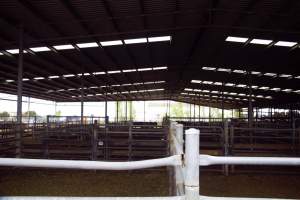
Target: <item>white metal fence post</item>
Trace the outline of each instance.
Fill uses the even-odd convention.
[[[194,200],[199,199],[199,164],[198,160],[199,156],[199,130],[195,129],[192,128],[185,131],[186,140],[185,151],[185,188],[186,200]]]

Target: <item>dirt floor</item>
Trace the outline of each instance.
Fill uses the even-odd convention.
[[[0,195],[13,195],[70,196],[168,196],[168,174],[164,171],[126,172],[81,171],[51,170],[15,169],[0,169]],[[201,195],[218,196],[259,197],[288,198],[300,199],[300,176],[286,175],[232,175],[227,177],[216,173],[201,173]]]

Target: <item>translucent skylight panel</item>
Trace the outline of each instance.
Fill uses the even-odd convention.
[[[296,42],[283,41],[279,41],[274,44],[275,46],[288,47],[292,47],[296,45],[298,43]]]
[[[134,44],[143,43],[147,43],[147,38],[138,38],[134,39],[125,39],[124,42],[126,44]]]
[[[202,83],[202,81],[200,80],[192,80],[191,83]]]
[[[121,71],[125,73],[130,72],[136,72],[138,70],[134,69],[125,69],[127,70],[123,70]]]
[[[280,91],[282,89],[280,88],[272,88],[269,90],[276,91]]]
[[[280,74],[279,77],[284,78],[291,78],[293,76],[289,74]]]
[[[113,71],[107,71],[108,75],[109,74],[121,73],[121,71],[119,70],[115,70]]]
[[[100,42],[101,46],[112,46],[119,45],[123,45],[123,42],[120,40],[114,40],[112,41],[104,41]]]
[[[192,91],[194,90],[190,88],[186,88],[183,90],[188,91]]]
[[[52,46],[57,50],[61,50],[74,49],[74,46],[70,44],[66,44],[64,45],[60,45]]]
[[[23,78],[22,81],[29,81],[31,79],[27,78]]]
[[[98,44],[95,42],[92,42],[88,43],[81,43],[75,44],[80,48],[85,48],[98,47]]]
[[[151,71],[153,69],[151,68],[140,68],[136,71]]]
[[[43,77],[35,77],[34,80],[42,80],[46,78]]]
[[[54,76],[50,76],[47,78],[51,79],[55,79],[60,77],[55,75]]]
[[[231,42],[245,43],[249,38],[239,37],[228,36],[226,39],[226,41]]]
[[[230,87],[236,85],[232,83],[226,83],[225,86],[229,86]]]
[[[248,86],[244,84],[239,84],[235,86],[237,87],[244,88]]]
[[[264,90],[268,90],[269,88],[270,87],[263,86],[261,87],[259,87],[259,89]]]
[[[217,69],[214,67],[202,67],[203,70],[213,71]]]
[[[292,89],[284,89],[281,91],[289,93],[290,92],[292,92]]]
[[[93,75],[99,75],[106,74],[106,72],[93,72]]]
[[[29,49],[32,50],[34,52],[41,52],[50,51],[52,50],[47,47],[33,47]]]
[[[252,44],[253,44],[268,45],[272,43],[273,41],[272,40],[260,39],[253,39],[249,42]]]
[[[233,70],[234,73],[245,74],[247,72],[244,70]]]
[[[251,71],[251,74],[254,75],[261,75],[263,73],[255,71]]]
[[[171,41],[171,36],[161,36],[157,37],[148,37],[148,41],[151,42],[158,42],[167,41]]]
[[[292,91],[295,93],[300,94],[300,90],[295,90],[297,91]]]
[[[76,75],[72,74],[67,74],[65,75],[62,76],[66,78],[70,77],[74,77]]]
[[[14,54],[19,54],[19,49],[10,49],[5,51],[9,52],[7,53]],[[23,50],[23,53],[27,53],[27,51]]]
[[[222,85],[222,82],[214,82],[214,85],[220,85],[218,86]]]
[[[165,66],[162,66],[158,67],[153,67],[153,70],[165,70],[169,67]]]
[[[231,72],[231,69],[223,68],[218,68],[217,71],[224,72]]]
[[[214,82],[210,81],[204,81],[201,83],[206,84],[212,84]]]
[[[10,82],[14,82],[14,80],[12,80],[9,79],[5,81],[9,83]]]
[[[275,73],[266,73],[264,74],[265,76],[274,77],[278,75]]]

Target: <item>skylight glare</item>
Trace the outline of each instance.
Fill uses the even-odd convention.
[[[39,52],[52,51],[47,47],[33,47],[29,49],[32,50],[34,52]]]
[[[52,46],[57,50],[61,50],[74,49],[74,46],[70,44],[66,44],[64,45],[60,45]]]
[[[273,42],[271,41],[273,40],[259,39],[252,39],[250,43],[253,44],[268,45]]]
[[[106,41],[100,42],[101,46],[112,46],[119,45],[123,45],[123,42],[120,40],[114,40],[112,41]]]
[[[29,78],[23,78],[22,81],[29,81]]]
[[[9,52],[7,53],[14,54],[19,54],[19,49],[10,49],[5,51]],[[27,51],[23,50],[23,53],[27,53]]]
[[[234,74],[235,73],[245,74],[247,72],[244,70],[233,70]]]
[[[88,43],[81,43],[75,44],[80,48],[85,48],[98,47],[98,44],[95,42],[92,42]]]
[[[35,77],[34,80],[43,80],[45,78],[43,77]]]
[[[278,74],[272,73],[265,73],[264,75],[267,76],[274,77]]]
[[[151,68],[139,68],[138,71],[151,71],[153,69]]]
[[[107,71],[108,75],[109,74],[121,73],[121,71],[119,70],[115,70],[113,71]]]
[[[161,36],[159,37],[149,37],[148,40],[150,42],[157,42],[166,41],[170,41],[171,40],[171,36]]]
[[[14,80],[6,80],[7,83],[12,82],[14,82]]]
[[[146,43],[147,41],[147,39],[145,38],[137,38],[135,39],[128,39],[124,40],[124,43],[127,44],[133,44],[142,43]]]
[[[249,38],[239,37],[228,36],[226,39],[226,41],[231,42],[245,43]]]
[[[76,75],[72,74],[67,74],[65,75],[62,76],[66,78],[69,77],[74,77]]]
[[[274,44],[275,46],[288,47],[292,47],[296,45],[298,43],[294,42],[283,41],[279,41]]]
[[[105,72],[93,72],[93,75],[97,75],[106,74]]]
[[[211,71],[216,70],[216,68],[214,67],[202,67],[203,70],[206,70]]]
[[[121,71],[125,73],[130,72],[136,72],[138,70],[134,69],[125,69],[127,70],[123,70]]]
[[[60,77],[58,76],[54,76],[56,75],[52,76],[47,77],[50,79],[55,79]]]
[[[231,72],[231,69],[223,68],[218,68],[217,71],[224,72]]]
[[[167,66],[163,66],[159,67],[153,67],[153,70],[163,70],[167,69]]]

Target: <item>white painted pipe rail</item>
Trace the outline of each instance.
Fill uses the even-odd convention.
[[[163,158],[146,160],[140,161],[118,162],[93,161],[71,160],[60,160],[38,159],[32,159],[10,158],[0,158],[0,166],[26,167],[49,168],[72,169],[96,170],[129,170],[149,168],[167,166],[174,166],[181,165],[181,155],[175,155],[169,157]]]
[[[276,157],[230,157],[203,155],[199,155],[199,165],[201,166],[218,165],[222,165],[226,164],[231,165],[271,165],[290,166],[300,166],[300,158],[296,158]]]

